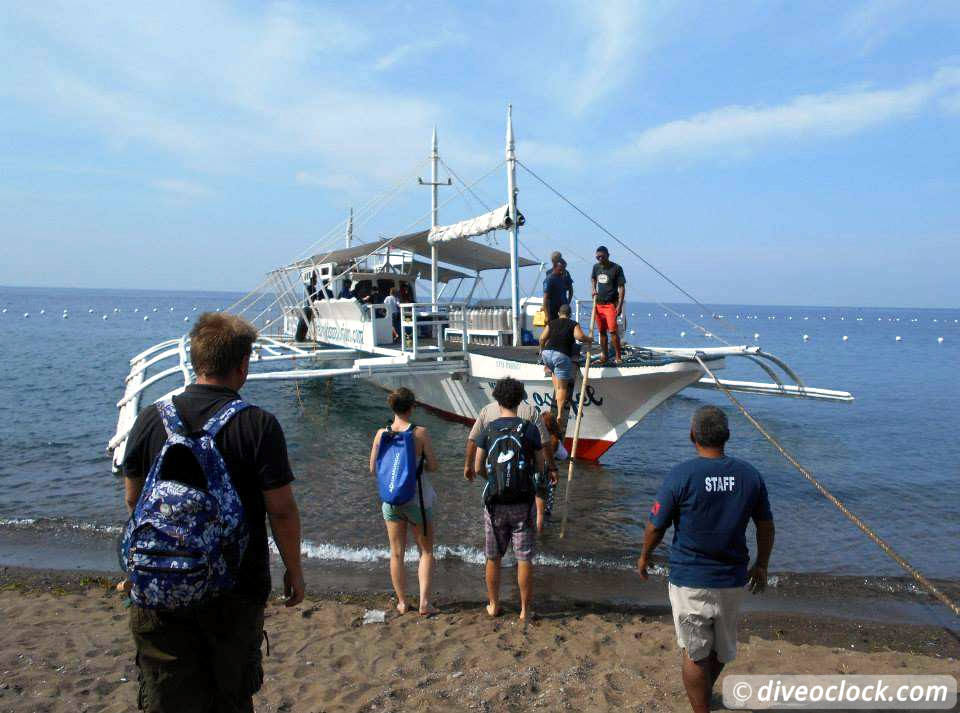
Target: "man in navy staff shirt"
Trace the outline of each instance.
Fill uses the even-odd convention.
[[[694,713],[707,713],[712,689],[725,663],[735,659],[737,622],[745,584],[756,594],[766,587],[768,563],[774,540],[774,524],[765,484],[759,472],[747,462],[724,455],[724,447],[730,435],[725,413],[714,405],[698,408],[692,419],[690,436],[699,457],[675,466],[662,483],[652,507],[637,568],[641,576],[646,580],[650,554],[661,542],[668,526],[673,525],[674,533],[669,556],[669,594],[679,646],[683,651],[682,679]],[[753,568],[748,569],[749,557],[745,533],[750,518],[756,525],[757,553]]]

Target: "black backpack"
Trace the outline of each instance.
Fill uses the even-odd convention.
[[[520,418],[513,418],[511,422],[497,428],[488,427],[487,448],[485,465],[487,478],[487,483],[484,489],[484,502],[488,509],[495,504],[529,503],[533,500],[535,493],[535,463],[532,450],[525,441],[524,432],[530,422]]]

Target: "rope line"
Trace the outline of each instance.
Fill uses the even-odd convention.
[[[638,253],[599,222],[574,203],[562,193],[547,182],[529,167],[521,161],[517,160],[518,164],[546,188],[571,207],[605,234],[643,263],[668,283],[705,311],[711,314],[712,319],[717,319],[712,310]],[[680,317],[689,323],[704,332],[708,331],[705,327],[684,317]],[[735,330],[718,320],[725,329]],[[713,336],[729,346],[730,344],[721,338],[714,335]],[[673,312],[672,309],[658,302],[660,306]],[[680,316],[678,313],[674,312],[675,316]]]
[[[956,616],[960,616],[960,606],[925,577],[859,517],[851,511],[784,448],[723,384],[704,362],[700,352],[694,356],[701,367],[713,379],[717,386],[732,402],[747,419],[786,460],[797,469],[804,478],[809,482],[843,514],[914,579],[918,584],[951,610]]]

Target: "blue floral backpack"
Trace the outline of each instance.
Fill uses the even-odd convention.
[[[132,603],[146,608],[171,610],[194,605],[234,587],[238,568],[249,539],[243,507],[230,479],[225,463],[214,442],[215,436],[228,421],[249,405],[239,399],[231,401],[207,422],[200,432],[188,433],[170,398],[157,404],[168,437],[146,478],[140,497],[124,529],[120,549],[121,565],[130,580]],[[173,480],[159,480],[163,465],[172,448],[187,448],[207,479],[207,491]]]

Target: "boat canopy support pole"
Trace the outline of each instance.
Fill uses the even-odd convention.
[[[506,149],[506,156],[508,191],[508,208],[510,221],[509,232],[512,322],[512,340],[513,346],[520,346],[521,342],[520,334],[519,289],[518,259],[516,166],[515,143],[512,122],[512,105],[508,105],[507,114]]]

